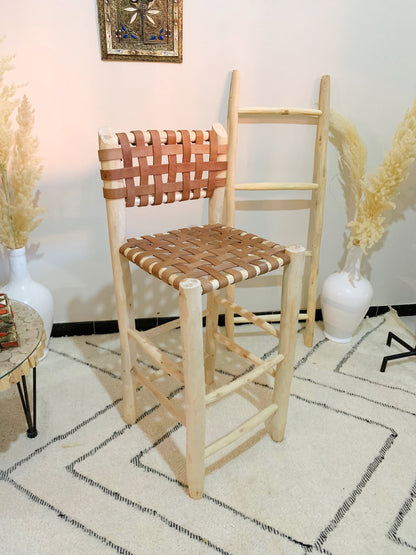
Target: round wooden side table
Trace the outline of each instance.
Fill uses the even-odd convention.
[[[34,309],[23,303],[10,299],[10,304],[13,310],[19,346],[0,350],[0,392],[9,388],[12,384],[16,384],[18,389],[20,398],[28,427],[27,436],[32,439],[37,436],[36,421],[36,367],[44,352],[46,336],[42,319]],[[33,413],[31,409],[26,380],[25,376],[33,370],[33,380],[32,397]]]

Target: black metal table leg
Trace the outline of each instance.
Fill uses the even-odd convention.
[[[392,332],[389,331],[386,344],[391,347],[391,341],[393,339],[406,348],[408,352],[401,353],[393,355],[385,356],[383,359],[382,364],[380,368],[380,372],[385,372],[387,363],[388,361],[407,357],[412,356],[416,356],[416,344],[414,349],[402,339],[396,335]]]
[[[33,419],[31,413],[29,397],[27,389],[26,379],[24,375],[22,377],[22,382],[23,388],[19,381],[17,384],[21,402],[27,423],[28,427],[27,433],[27,437],[32,438],[36,437],[38,433],[36,427],[36,366],[33,369]]]

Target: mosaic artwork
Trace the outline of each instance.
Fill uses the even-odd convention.
[[[123,61],[182,62],[182,15],[183,7],[182,0],[97,0],[102,59]]]

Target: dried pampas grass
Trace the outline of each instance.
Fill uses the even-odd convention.
[[[365,253],[378,242],[385,232],[385,218],[382,214],[387,210],[395,208],[393,200],[399,186],[407,178],[409,167],[416,157],[416,98],[413,105],[406,113],[403,120],[398,127],[393,138],[390,151],[386,154],[382,163],[374,174],[366,174],[367,150],[353,123],[336,112],[332,111],[330,121],[331,140],[338,149],[340,153],[339,165],[341,178],[344,188],[349,187],[352,192],[354,203],[354,219],[347,223],[351,230],[349,246],[359,245]]]
[[[6,72],[12,69],[11,57],[2,57],[0,61],[0,243],[11,249],[21,248],[25,245],[31,232],[42,222],[40,216],[45,210],[37,205],[39,192],[34,192],[36,182],[40,177],[42,168],[37,154],[38,146],[38,139],[31,137],[34,123],[34,112],[25,94],[20,102],[15,98],[16,88],[15,84],[7,85],[4,81],[4,76]],[[16,117],[17,129],[13,129],[12,117],[17,107],[17,113]]]

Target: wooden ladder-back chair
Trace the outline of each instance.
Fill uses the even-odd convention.
[[[232,227],[235,225],[235,191],[256,191],[311,190],[311,194],[308,238],[306,256],[311,258],[310,263],[309,275],[307,279],[307,303],[306,312],[299,313],[299,320],[306,320],[306,326],[304,336],[304,342],[306,346],[312,346],[314,331],[321,238],[322,233],[326,178],[326,170],[327,148],[330,108],[330,78],[327,74],[321,78],[318,109],[290,108],[243,108],[239,106],[240,86],[240,74],[239,70],[233,70],[231,81],[228,108],[228,125],[229,145],[226,206],[227,210],[226,224]],[[311,183],[235,183],[238,137],[239,124],[249,123],[276,123],[316,125],[314,156],[313,178]],[[241,316],[235,317],[232,309],[226,309],[226,334],[230,339],[234,339],[234,323],[246,321]],[[234,302],[235,291],[233,285],[227,288],[226,297],[230,302]],[[280,315],[271,315],[262,316],[267,322],[280,321]]]
[[[186,428],[186,470],[189,493],[192,498],[201,498],[204,489],[205,458],[237,439],[271,417],[270,433],[273,440],[282,441],[285,429],[294,357],[305,248],[298,246],[286,247],[221,224],[227,165],[227,135],[221,124],[215,124],[209,132],[195,131],[138,131],[116,134],[107,128],[99,131],[99,156],[106,203],[109,235],[120,337],[123,390],[123,414],[126,422],[132,424],[136,418],[135,398],[136,380],[150,390],[158,401]],[[218,306],[227,303],[215,292],[230,285],[273,270],[283,265],[282,314],[278,355],[265,362],[217,332]],[[206,407],[239,389],[266,372],[273,374],[275,386],[268,406],[209,445],[205,446],[205,427]],[[125,210],[135,207],[162,204],[209,197],[209,224],[134,238],[126,238]],[[179,291],[179,319],[145,332],[135,330],[130,262]],[[204,385],[214,382],[216,340],[254,364],[254,369],[224,386],[206,393]],[[151,341],[152,336],[181,327],[182,366],[178,365]],[[185,406],[183,410],[162,394],[155,384],[156,379],[167,373],[185,386]],[[136,360],[136,344],[156,362],[160,370],[145,376]],[[242,309],[246,318],[277,335],[271,325]],[[207,311],[202,311],[202,294],[207,294]],[[202,321],[206,313],[205,354]]]

